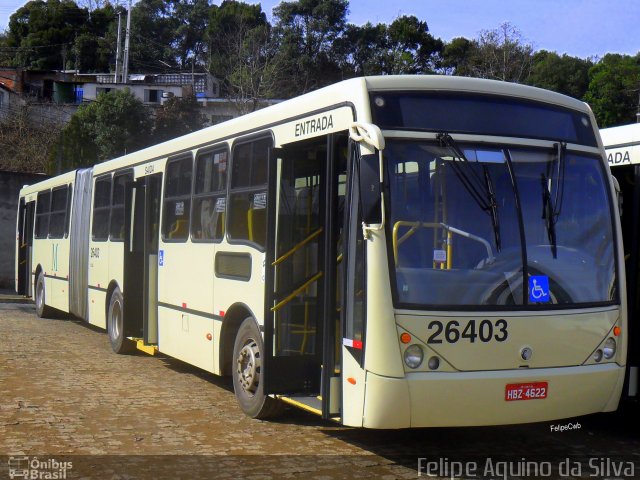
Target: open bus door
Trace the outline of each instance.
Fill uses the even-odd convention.
[[[162,177],[162,172],[139,178],[127,186],[125,196],[124,295],[124,336],[143,338],[145,345],[156,345],[158,341],[157,291],[158,285],[158,251]]]
[[[25,203],[24,199],[21,198],[19,208],[18,239],[18,270],[17,275],[18,279],[17,286],[17,293],[26,296],[31,296],[32,292],[31,271],[31,265],[34,223],[35,217],[35,201]]]
[[[322,139],[270,151],[269,167],[268,225],[276,227],[268,229],[265,266],[266,299],[265,304],[265,342],[264,377],[265,393],[282,395],[285,400],[321,414],[325,419],[339,415],[340,391],[339,361],[336,357],[336,344],[340,329],[336,293],[338,289],[338,247],[340,230],[338,181],[341,173],[340,145],[346,145],[346,136],[331,135]]]

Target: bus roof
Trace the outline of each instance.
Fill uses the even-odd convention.
[[[363,77],[346,80],[222,123],[95,165],[93,170],[95,175],[161,158],[231,139],[238,136],[267,130],[271,126],[285,121],[312,115],[316,112],[327,108],[350,105],[354,107],[359,121],[370,122],[371,118],[368,91],[418,90],[451,91],[508,96],[526,98],[580,111],[590,114],[590,109],[585,103],[567,96],[539,88],[500,81],[474,78],[436,75],[397,75]],[[47,188],[43,182],[38,188]]]

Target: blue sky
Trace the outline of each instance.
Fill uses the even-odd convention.
[[[536,50],[544,49],[581,57],[602,56],[606,53],[624,53],[634,55],[640,51],[640,31],[637,26],[640,19],[640,0],[351,0],[349,21],[354,24],[389,22],[401,15],[415,15],[422,20],[426,20],[433,35],[446,41],[459,36],[475,39],[481,30],[497,28],[501,24],[508,21],[519,29],[526,40],[532,43]],[[7,28],[9,16],[25,2],[21,0],[0,0],[0,29]],[[271,19],[272,8],[281,0],[262,0],[248,3],[260,3]]]

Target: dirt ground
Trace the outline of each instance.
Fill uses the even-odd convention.
[[[562,422],[502,427],[368,431],[341,427],[292,408],[279,420],[265,422],[247,419],[236,404],[231,382],[167,357],[145,355],[119,356],[112,353],[105,333],[74,320],[38,320],[31,304],[0,304],[0,478],[26,478],[23,473],[40,478],[99,478],[122,479],[155,478],[306,478],[322,480],[337,478],[415,478],[437,472],[434,478],[451,477],[458,464],[479,467],[462,473],[463,478],[488,478],[486,467],[490,461],[489,477],[497,478],[640,478],[640,423],[636,419],[639,405],[628,404],[618,413],[589,416]],[[514,469],[530,461],[541,465],[538,477],[525,470],[504,476],[500,460]],[[577,424],[581,427],[568,432],[552,432],[551,425]],[[440,461],[437,471],[425,469],[430,461]],[[553,469],[550,477],[545,473],[546,462]]]

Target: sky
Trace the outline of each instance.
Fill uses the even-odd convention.
[[[359,25],[369,22],[376,23],[390,23],[400,15],[414,15],[427,22],[431,35],[446,41],[456,37],[476,38],[482,30],[494,29],[508,21],[520,31],[525,41],[532,44],[535,50],[547,50],[582,58],[603,56],[607,53],[620,53],[634,55],[640,51],[640,31],[637,26],[640,19],[640,0],[350,0],[348,22]],[[10,15],[26,2],[22,0],[0,0],[0,30],[7,29]],[[271,21],[272,9],[281,0],[270,0],[254,1],[248,0],[247,3],[260,3]]]

